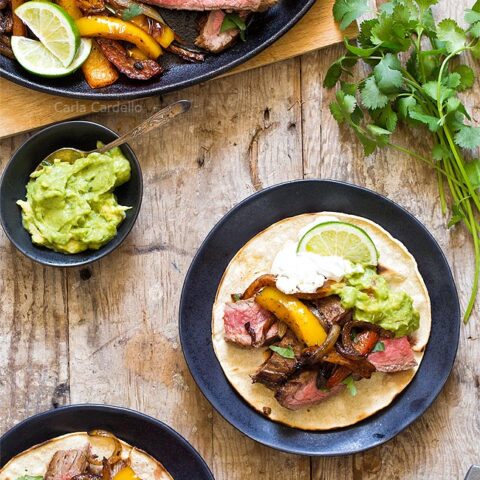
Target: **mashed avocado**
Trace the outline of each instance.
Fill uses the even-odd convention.
[[[57,160],[52,164],[45,165],[31,174],[27,189],[26,201],[20,199],[17,203],[22,209],[23,226],[31,233],[33,243],[64,253],[76,253],[91,249],[98,249],[115,237],[118,225],[124,220],[127,207],[119,205],[112,190],[130,180],[131,169],[129,161],[124,157],[119,148],[114,148],[105,154],[93,153],[72,163]]]
[[[372,268],[366,268],[363,272],[347,275],[345,279],[346,284],[336,289],[335,293],[340,295],[343,308],[354,309],[354,319],[374,323],[387,330],[394,332],[397,337],[408,335],[419,328],[419,313],[413,306],[412,298],[406,293],[402,291],[392,291],[385,278],[380,275]]]

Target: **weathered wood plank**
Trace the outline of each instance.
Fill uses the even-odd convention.
[[[69,397],[67,298],[65,275],[62,270],[52,270],[33,263],[15,250],[6,237],[2,229],[0,236],[0,399],[0,431],[3,432],[28,416],[61,404],[68,403]],[[16,138],[0,144],[0,154],[2,171],[10,156],[10,152],[18,147],[23,138]]]

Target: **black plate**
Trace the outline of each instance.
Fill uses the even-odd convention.
[[[119,407],[86,404],[63,407],[42,413],[29,418],[12,428],[0,438],[0,468],[4,466],[12,457],[37,444],[61,435],[77,431],[87,431],[93,429],[104,429],[113,433],[121,439],[132,445],[145,451],[161,462],[175,480],[213,480],[214,478],[207,465],[194,448],[181,436],[167,425],[153,418],[135,411]]]
[[[298,22],[313,4],[315,0],[279,0],[278,4],[265,12],[255,14],[249,24],[246,42],[239,41],[231,48],[219,54],[208,54],[205,62],[201,64],[189,64],[166,52],[159,62],[168,70],[158,77],[146,82],[129,80],[123,75],[111,86],[93,90],[87,85],[80,70],[74,74],[63,78],[51,79],[35,76],[25,70],[16,62],[0,55],[0,75],[23,86],[53,94],[76,98],[104,100],[110,99],[130,99],[150,96],[184,88],[212,78],[242,63],[256,55],[285,33]],[[196,36],[199,14],[195,12],[176,11],[160,9],[162,15],[168,24],[191,44]]]
[[[452,368],[457,350],[460,324],[460,312],[457,293],[449,266],[438,244],[423,225],[407,211],[379,194],[357,186],[334,181],[305,180],[276,185],[251,196],[232,209],[213,229],[199,249],[187,274],[180,303],[180,337],[186,361],[198,386],[217,411],[230,423],[252,439],[279,450],[300,454],[326,456],[352,454],[377,446],[391,439],[424,413],[442,389]],[[245,243],[258,233],[279,220],[300,214],[320,211],[335,211],[362,216],[376,222],[405,244],[416,259],[428,289],[432,303],[432,332],[420,368],[410,384],[389,407],[353,426],[325,432],[310,432],[292,428],[269,420],[251,408],[229,384],[214,353],[211,340],[211,321],[212,307],[219,282],[230,260]]]

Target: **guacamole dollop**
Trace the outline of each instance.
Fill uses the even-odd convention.
[[[17,201],[22,210],[22,218],[25,229],[31,234],[33,243],[64,253],[77,253],[90,249],[99,249],[117,235],[117,227],[125,219],[125,212],[129,207],[119,205],[112,190],[130,180],[131,170],[130,164],[119,148],[115,148],[104,154],[92,153],[71,163],[55,160],[53,164],[44,164],[30,175],[31,179],[27,185],[26,200]]]
[[[356,272],[346,276],[344,284],[336,289],[335,293],[340,296],[343,308],[353,309],[353,319],[370,322],[376,324],[385,329],[394,332],[397,337],[408,335],[419,328],[419,312],[414,308],[412,299],[405,291],[393,291],[385,278],[378,274],[374,268],[365,268],[363,272]]]

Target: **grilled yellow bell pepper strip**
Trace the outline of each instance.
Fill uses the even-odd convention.
[[[308,346],[320,345],[325,341],[327,334],[319,321],[306,305],[292,295],[288,295],[282,292],[275,287],[267,286],[256,295],[255,300],[262,307],[271,312],[290,327],[299,340],[303,341]]]
[[[140,477],[137,476],[132,468],[127,466],[119,471],[113,478],[113,480],[140,480]]]
[[[148,33],[164,48],[168,48],[175,38],[175,32],[167,25],[159,22],[155,20],[151,20],[152,24],[152,28],[150,28],[149,20],[144,14],[133,17],[130,21]]]
[[[102,37],[111,39],[127,41],[134,44],[147,55],[152,59],[156,59],[162,54],[162,50],[160,46],[153,37],[137,26],[131,23],[114,17],[100,16],[86,16],[75,21],[82,37]]]
[[[56,0],[56,3],[61,7],[75,20],[82,17],[83,15],[76,2],[76,0]]]

